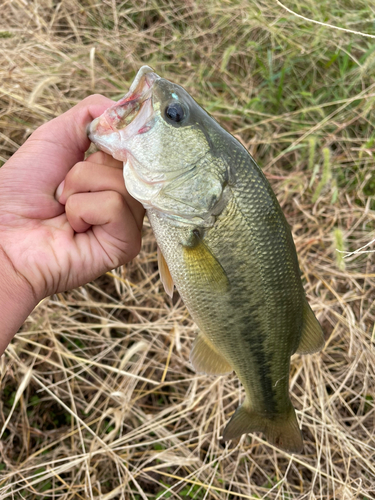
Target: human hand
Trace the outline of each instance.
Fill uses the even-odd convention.
[[[10,290],[18,301],[27,300],[30,311],[43,298],[51,294],[79,286],[96,278],[107,271],[131,260],[139,252],[144,211],[140,204],[127,194],[122,175],[122,164],[101,152],[95,153],[83,162],[84,154],[90,143],[86,134],[87,125],[113,103],[103,96],[95,95],[89,97],[67,112],[37,129],[26,142],[0,169],[0,290]]]

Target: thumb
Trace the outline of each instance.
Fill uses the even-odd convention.
[[[109,106],[113,105],[113,101],[101,95],[98,94],[87,97],[75,106],[63,114],[39,127],[19,151],[26,147],[30,147],[34,156],[39,158],[44,157],[53,158],[51,165],[55,171],[58,178],[62,180],[73,165],[84,158],[84,154],[90,144],[86,130],[89,123],[95,118],[103,113]]]

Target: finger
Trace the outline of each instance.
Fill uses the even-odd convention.
[[[122,170],[110,166],[94,163],[87,161],[77,163],[68,173],[64,182],[62,193],[56,192],[56,196],[60,204],[66,204],[68,199],[73,195],[79,193],[93,192],[112,191],[118,192],[125,200],[128,205],[139,228],[141,228],[145,211],[140,203],[130,196],[126,189],[123,176]]]
[[[126,257],[127,261],[134,257],[139,252],[140,246],[141,233],[134,218],[130,209],[125,200],[118,192],[112,191],[104,191],[95,193],[80,193],[72,195],[68,200],[66,206],[66,213],[68,221],[75,232],[80,233],[84,232],[92,226],[92,231],[98,239],[98,243],[101,247],[102,251],[106,252],[111,260],[119,259],[123,261],[116,264],[117,265],[124,263],[124,254]]]
[[[122,192],[140,228],[142,227],[143,220],[145,211],[139,202],[130,195],[126,189],[123,177],[123,162],[115,159],[111,156],[101,151],[98,151],[89,156],[86,160],[90,162],[113,167],[117,169],[121,169],[122,182],[121,186],[125,188],[124,192]],[[114,184],[106,189],[110,190],[118,190],[115,184]],[[89,190],[94,191],[94,188]]]
[[[115,159],[111,156],[101,151],[98,151],[88,156],[85,161],[102,165],[105,165],[121,169],[123,168],[123,163]],[[65,185],[65,178],[58,186],[56,190],[55,195],[56,200],[60,201],[61,204],[65,204],[67,196],[73,193],[65,193],[68,195],[61,198]],[[87,192],[91,189],[86,189]]]
[[[88,161],[92,163],[96,163],[101,165],[105,165],[120,169],[122,170],[123,168],[123,162],[119,161],[115,159],[111,156],[101,151],[99,151],[94,153],[87,157],[85,161]]]
[[[16,155],[25,154],[25,150],[34,157],[45,157],[47,154],[51,159],[51,170],[53,169],[53,179],[51,179],[55,186],[61,182],[71,167],[76,163],[84,159],[84,154],[90,144],[86,130],[89,123],[95,118],[102,114],[107,108],[113,104],[113,101],[101,95],[93,95],[88,97],[69,110],[65,113],[39,127],[30,137],[26,143],[17,151]]]
[[[109,166],[85,161],[83,162],[78,162],[68,173],[65,179],[63,190],[58,200],[61,204],[65,204],[68,198],[76,193],[106,191],[109,190],[119,192],[123,197],[128,196],[125,186],[122,171],[116,168]]]

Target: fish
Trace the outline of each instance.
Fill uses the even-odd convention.
[[[172,297],[175,286],[199,329],[191,350],[190,359],[196,372],[211,375],[224,375],[234,371],[244,387],[245,398],[223,430],[223,441],[234,440],[247,433],[261,432],[274,447],[293,453],[302,453],[303,439],[289,392],[290,359],[294,353],[305,354],[317,352],[324,347],[323,331],[305,296],[296,250],[290,228],[273,191],[262,171],[245,147],[200,106],[183,87],[159,76],[147,65],[139,69],[127,95],[89,124],[88,137],[101,150],[123,162],[125,184],[129,193],[144,206],[157,242],[160,277],[166,292]]]

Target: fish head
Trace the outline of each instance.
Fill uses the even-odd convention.
[[[125,97],[108,109],[90,124],[88,132],[90,140],[96,144],[98,148],[124,162],[124,173],[125,183],[129,193],[147,208],[153,208],[180,218],[207,218],[221,196],[223,189],[222,175],[208,170],[215,153],[209,130],[220,127],[215,120],[199,106],[184,88],[159,76],[149,66],[143,66],[138,72],[134,81]]]

